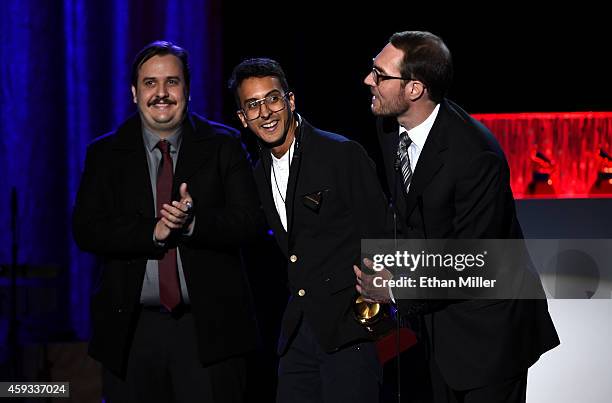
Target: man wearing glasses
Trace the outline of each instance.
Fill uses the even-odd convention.
[[[316,129],[295,112],[295,96],[289,89],[283,70],[277,62],[269,59],[249,59],[236,66],[228,85],[234,94],[239,108],[237,114],[243,126],[257,135],[260,159],[255,169],[256,183],[268,222],[287,261],[290,296],[283,318],[278,346],[279,360],[277,402],[378,402],[381,371],[374,345],[367,330],[355,320],[353,307],[357,296],[352,266],[360,260],[360,239],[384,233],[386,201],[377,178],[374,165],[360,145],[342,136]],[[362,189],[371,189],[365,195]]]
[[[423,239],[522,239],[522,232],[517,218],[509,182],[509,168],[502,150],[492,134],[456,104],[445,98],[452,79],[452,64],[449,50],[440,38],[428,32],[409,31],[396,33],[373,61],[373,69],[363,80],[372,93],[371,110],[379,119],[379,137],[385,162],[385,171],[397,214],[397,229],[401,237]],[[429,362],[435,402],[471,403],[486,402],[525,402],[527,370],[545,352],[559,344],[559,340],[547,309],[546,300],[526,300],[472,300],[457,302],[415,304],[407,300],[398,300],[400,311],[411,312],[424,323],[422,337],[429,349]],[[382,302],[389,300],[388,290],[372,287],[372,276],[365,275],[356,268],[359,284],[358,289],[366,299]]]

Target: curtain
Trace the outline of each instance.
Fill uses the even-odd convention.
[[[63,307],[54,319],[78,338],[87,339],[89,326],[89,296],[96,279],[94,258],[77,250],[71,235],[71,213],[81,173],[87,144],[94,138],[111,130],[135,110],[130,91],[130,65],[135,54],[147,43],[160,39],[170,40],[188,49],[192,69],[191,110],[213,119],[220,119],[222,89],[221,62],[220,0],[147,1],[143,0],[128,1],[62,0],[46,1],[10,0],[1,4],[0,33],[2,41],[0,56],[1,103],[0,108],[0,264],[5,265],[11,262],[10,201],[11,190],[16,189],[18,201],[18,264],[28,266],[23,269],[25,275],[34,276],[41,266],[57,267],[58,302]],[[6,322],[4,314],[0,320],[0,329],[6,331]]]
[[[474,114],[473,117],[481,122],[492,131],[499,141],[508,159],[511,173],[511,187],[516,198],[550,197],[572,198],[595,197],[612,197],[612,119],[612,112],[574,112],[570,113],[527,113],[505,114]]]

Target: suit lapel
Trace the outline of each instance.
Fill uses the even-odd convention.
[[[267,214],[268,223],[274,232],[282,251],[286,254],[288,249],[287,238],[287,234],[283,226],[275,204],[272,193],[271,172],[271,156],[269,150],[265,149],[260,149],[260,160],[259,165],[255,169],[255,175],[260,192],[259,193],[262,203]]]
[[[180,200],[179,188],[181,183],[188,183],[189,179],[197,172],[202,165],[213,161],[210,157],[212,150],[207,145],[207,140],[212,138],[212,132],[210,127],[204,120],[196,122],[192,116],[188,115],[183,125],[182,141],[177,159],[173,185],[173,200]]]
[[[271,157],[270,152],[265,149],[260,153],[261,157],[261,173],[265,178],[259,180],[258,186],[265,186],[265,191],[260,193],[261,200],[270,212],[268,219],[273,221],[268,223],[273,229],[280,245],[283,251],[287,252],[289,247],[289,241],[293,226],[294,207],[298,185],[299,173],[301,168],[304,145],[304,140],[309,137],[304,132],[308,132],[312,129],[303,118],[296,132],[294,147],[294,152],[291,162],[285,200],[285,206],[287,218],[287,231],[284,230],[273,199],[272,192],[272,186],[270,178],[271,172]]]
[[[296,195],[296,191],[298,182],[299,174],[301,167],[303,149],[303,145],[301,143],[302,132],[305,121],[302,121],[296,132],[294,143],[294,154],[291,161],[286,197],[286,205],[288,238],[290,239],[293,226],[293,214]]]
[[[443,102],[417,162],[408,195],[405,191],[399,174],[395,168],[395,163],[399,140],[399,126],[395,119],[381,118],[377,119],[377,129],[379,140],[383,154],[387,179],[393,201],[400,215],[406,218],[410,216],[423,192],[444,164],[445,152],[447,148],[448,116],[448,103]]]
[[[425,145],[419,158],[417,166],[415,170],[406,200],[406,210],[409,217],[415,207],[419,197],[420,197],[427,186],[433,179],[443,165],[444,163],[443,154],[443,150],[438,147],[434,147],[434,144],[428,141]]]
[[[418,160],[407,197],[406,202],[406,206],[407,218],[411,214],[424,190],[433,179],[443,165],[445,160],[445,152],[448,147],[446,137],[448,133],[447,122],[447,106],[444,101],[441,105],[435,121],[428,135]]]
[[[133,197],[137,198],[138,211],[144,216],[155,216],[155,209],[153,201],[153,196],[146,152],[144,142],[142,136],[142,129],[139,116],[136,114],[131,117],[118,129],[115,143],[113,148],[122,155],[125,172],[129,177],[129,186],[133,187],[129,197]]]

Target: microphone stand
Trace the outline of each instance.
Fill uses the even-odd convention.
[[[398,403],[401,403],[401,361],[400,357],[401,351],[401,316],[399,308],[399,304],[396,304],[396,319],[397,325],[396,332],[396,348],[397,384],[397,399]],[[394,246],[397,251],[397,244],[398,240],[397,231],[397,220],[396,207],[395,203],[397,198],[397,190],[401,161],[400,163],[399,151],[394,162],[395,179],[393,189],[393,196],[390,202],[390,205],[393,215]]]

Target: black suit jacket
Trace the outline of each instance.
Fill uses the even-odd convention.
[[[278,348],[279,354],[283,354],[288,346],[288,342],[302,319],[307,320],[323,349],[330,352],[359,339],[366,339],[371,336],[353,317],[353,304],[357,295],[355,288],[356,279],[351,265],[360,263],[360,239],[383,234],[385,226],[386,199],[377,178],[375,167],[363,148],[357,143],[339,135],[318,130],[303,120],[296,132],[295,150],[291,165],[286,198],[288,232],[283,228],[273,200],[271,185],[271,155],[267,149],[262,149],[261,158],[254,171],[258,189],[266,217],[280,247],[287,260],[290,298],[284,314]]]
[[[240,244],[255,235],[259,203],[250,166],[235,130],[190,114],[183,123],[182,142],[176,165],[173,200],[179,200],[178,187],[184,181],[194,201],[195,227],[190,237],[177,237],[168,244],[176,244],[179,249],[195,322],[201,362],[205,365],[254,349],[256,342],[256,323],[251,307],[250,294],[241,262]],[[80,248],[100,256],[103,261],[103,269],[98,289],[90,302],[93,331],[89,349],[91,355],[113,372],[122,375],[138,315],[141,292],[147,259],[159,258],[161,250],[153,241],[153,232],[156,221],[140,118],[135,114],[114,132],[97,139],[88,147],[84,170],[74,210],[73,223],[74,238]]]
[[[401,173],[396,172],[394,164],[399,140],[397,122],[384,119],[378,120],[378,132],[383,154],[390,195],[394,200],[398,216],[398,229],[404,238],[443,239],[447,238],[488,239],[522,238],[522,232],[516,216],[514,202],[509,182],[509,168],[503,152],[491,132],[455,104],[446,100],[441,103],[439,112],[417,162],[408,195],[402,187]],[[452,303],[432,303],[424,317],[431,354],[447,383],[455,389],[467,389],[493,383],[516,375],[533,364],[541,354],[560,343],[548,311],[546,300],[538,300],[475,300]],[[399,301],[400,310],[412,311],[411,301]]]

